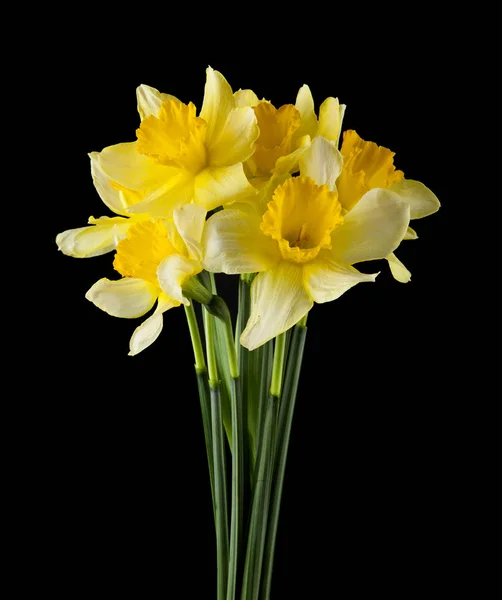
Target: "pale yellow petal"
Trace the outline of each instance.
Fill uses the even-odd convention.
[[[313,307],[313,302],[305,288],[303,278],[303,266],[283,261],[275,269],[258,274],[251,285],[251,313],[247,325],[240,338],[241,344],[250,350],[254,349],[287,330],[298,322]]]
[[[156,89],[150,86],[142,84],[137,89],[137,105],[141,120],[149,116],[157,117],[160,108],[163,102],[169,99],[179,103],[180,101],[175,97],[169,94],[161,93]]]
[[[89,221],[98,223],[97,224],[70,230],[60,233],[56,238],[56,242],[60,251],[69,256],[80,258],[87,258],[102,255],[115,249],[119,240],[123,238],[126,234],[131,222],[127,219],[119,217]]]
[[[317,185],[327,184],[333,192],[336,186],[335,183],[342,170],[343,157],[334,143],[323,137],[318,136],[312,142],[300,158],[300,173],[313,179]]]
[[[171,178],[176,175],[179,169],[159,164],[149,157],[137,152],[137,142],[123,143],[108,147],[102,150],[98,155],[99,166],[108,179],[128,189],[139,191],[154,189],[162,186]]]
[[[169,297],[186,305],[190,305],[190,301],[183,295],[182,287],[186,280],[202,271],[202,267],[199,261],[195,261],[178,254],[173,254],[164,259],[160,264],[157,270],[157,277],[162,290]]]
[[[252,90],[248,89],[241,90],[235,91],[234,95],[235,103],[236,107],[251,107],[255,106],[260,102],[257,96]]]
[[[157,306],[155,312],[140,325],[135,330],[130,341],[130,356],[135,356],[153,343],[159,336],[163,327],[163,313],[172,308],[180,305],[180,303],[170,298],[163,293],[159,295]]]
[[[305,135],[304,142],[308,141],[289,154],[279,158],[276,162],[273,172],[274,175],[281,175],[285,173],[294,173],[298,171],[301,158],[308,148],[310,144],[310,137]]]
[[[261,217],[252,206],[240,205],[238,211],[231,208],[221,210],[208,219],[205,226],[203,236],[203,265],[206,270],[213,272],[221,272],[229,274],[234,274],[256,272],[272,268],[280,260],[280,253],[276,242],[262,232],[260,228]]]
[[[440,207],[440,202],[434,193],[423,184],[417,181],[404,179],[398,183],[393,184],[390,188],[392,191],[400,195],[400,197],[410,205],[410,219],[419,219],[430,215],[438,211]]]
[[[185,244],[191,259],[200,261],[202,257],[202,251],[201,244],[203,231],[207,212],[204,208],[194,204],[187,204],[174,211],[173,216],[176,227]]]
[[[205,169],[197,175],[195,179],[194,202],[209,211],[214,209],[219,206],[234,202],[240,201],[256,194],[256,190],[250,184],[244,173],[242,164],[239,163],[234,165],[226,167],[212,167]]]
[[[92,302],[99,308],[104,311],[113,316],[124,318],[136,318],[142,316],[152,308],[158,296],[159,291],[157,287],[141,279],[133,278],[123,278],[119,280],[113,281],[103,278],[98,281],[90,288],[86,294],[86,298]]]
[[[329,97],[321,104],[319,112],[319,126],[317,132],[317,136],[322,136],[331,141],[338,147],[339,138],[341,133],[342,121],[345,110],[345,105],[340,105],[338,99],[338,98]]]
[[[398,281],[402,283],[406,283],[410,281],[411,277],[411,273],[400,260],[396,257],[394,253],[391,253],[387,258],[391,272],[394,278]]]
[[[210,147],[219,136],[226,122],[229,113],[235,106],[235,100],[230,86],[222,74],[208,66],[206,73],[206,80],[203,103],[200,115],[207,123],[206,142]]]
[[[101,199],[108,208],[117,214],[122,215],[127,215],[127,208],[125,203],[123,194],[117,189],[111,185],[111,180],[104,172],[100,166],[99,161],[99,152],[93,152],[89,154],[91,165],[91,173],[94,185]]]
[[[190,172],[183,170],[178,170],[177,176],[173,177],[164,185],[146,194],[143,201],[129,207],[129,212],[135,214],[145,213],[156,218],[168,218],[172,217],[173,211],[179,207],[191,201],[194,196],[194,177]]]
[[[308,85],[303,85],[300,89],[298,93],[295,105],[296,109],[299,111],[301,118],[301,122],[300,126],[294,135],[294,139],[300,138],[304,135],[308,135],[312,138],[316,135],[318,124],[314,108],[314,101],[310,89]]]
[[[386,257],[397,248],[406,233],[409,221],[409,206],[396,194],[386,189],[376,188],[367,192],[353,209],[344,216],[344,223],[333,231],[331,240],[332,244],[332,256],[335,261],[349,264]]]
[[[255,113],[251,107],[244,107],[231,110],[220,134],[208,148],[208,155],[209,165],[216,167],[232,165],[236,163],[243,162],[250,158],[254,152],[255,142],[260,134]]]
[[[322,303],[334,300],[338,298],[349,289],[359,283],[364,282],[374,282],[378,273],[372,274],[367,274],[361,273],[351,266],[342,264],[329,259],[320,258],[304,265],[304,279],[306,288],[315,302]]]
[[[402,239],[407,240],[413,240],[418,239],[418,236],[415,230],[410,227],[408,227],[407,231],[404,238]]]

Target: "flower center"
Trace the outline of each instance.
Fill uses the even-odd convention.
[[[164,221],[157,219],[147,221],[141,221],[133,225],[128,229],[127,236],[118,243],[113,265],[116,270],[123,276],[143,279],[158,286],[157,269],[164,258],[178,252],[168,237],[168,232]]]
[[[338,201],[336,192],[331,192],[328,185],[317,186],[312,179],[305,177],[291,178],[275,189],[272,201],[268,203],[268,209],[262,217],[261,228],[263,232],[278,241],[283,259],[298,263],[304,263],[314,259],[322,248],[331,248],[331,233],[333,229],[343,223],[342,208]]]
[[[138,152],[149,156],[161,164],[184,168],[196,173],[203,169],[207,159],[206,155],[205,140],[207,125],[203,119],[196,116],[196,109],[193,103],[184,104],[174,99],[168,99],[162,104],[157,116],[149,116],[144,119],[136,133],[138,140],[137,146]]]
[[[269,175],[274,168],[277,159],[290,153],[292,145],[292,137],[294,133],[300,125],[301,119],[300,114],[296,108],[292,105],[284,105],[277,110],[272,104],[265,102],[259,102],[254,108],[260,130],[260,135],[256,141],[255,152],[253,156],[253,160],[257,168],[257,176]]]
[[[387,188],[403,179],[405,174],[393,166],[395,153],[372,142],[366,142],[353,130],[344,131],[341,152],[344,158],[342,172],[336,183],[340,202],[345,210],[349,210],[354,207],[363,195],[369,190],[375,188]]]

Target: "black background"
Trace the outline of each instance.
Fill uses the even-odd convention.
[[[84,225],[89,217],[109,214],[92,185],[87,153],[116,143],[134,140],[138,122],[135,89],[142,82],[201,106],[207,65],[221,71],[235,90],[249,87],[278,106],[294,102],[300,85],[309,84],[317,107],[327,96],[336,96],[347,105],[344,127],[397,152],[395,162],[408,178],[420,180],[436,193],[443,205],[437,214],[413,223],[420,239],[404,243],[397,254],[412,272],[412,281],[405,285],[394,281],[384,263],[360,265],[364,272],[382,271],[375,284],[357,286],[335,302],[316,306],[309,317],[307,345],[290,448],[279,531],[273,597],[350,598],[376,591],[404,599],[417,592],[448,589],[448,581],[465,577],[452,557],[452,548],[461,544],[466,531],[458,530],[458,474],[465,465],[467,450],[457,446],[459,409],[452,394],[449,361],[457,334],[451,319],[451,262],[454,250],[450,243],[453,214],[463,199],[452,195],[451,180],[453,136],[459,125],[453,109],[466,76],[461,71],[464,46],[429,15],[398,30],[371,20],[335,24],[317,11],[314,22],[303,23],[301,14],[290,25],[274,19],[241,31],[241,17],[235,17],[234,30],[197,19],[197,32],[189,25],[190,7],[182,20],[157,21],[151,10],[125,24],[104,21],[95,7],[73,18],[74,25],[85,16],[85,27],[52,27],[43,46],[46,112],[47,172],[51,184],[50,213],[45,230],[45,311],[40,320],[44,342],[39,351],[46,365],[38,383],[43,399],[29,414],[36,433],[29,471],[36,500],[31,511],[34,556],[44,556],[49,564],[39,575],[42,588],[64,596],[125,595],[141,598],[215,598],[215,543],[204,442],[189,338],[182,309],[172,310],[164,316],[164,332],[154,345],[136,357],[127,357],[129,337],[140,321],[119,320],[103,313],[83,297],[87,290],[100,277],[114,278],[112,255],[78,260],[59,254],[53,238],[62,230]],[[218,279],[228,303],[235,303],[235,278]]]

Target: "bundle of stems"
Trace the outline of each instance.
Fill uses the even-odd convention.
[[[252,274],[240,276],[238,311],[234,332],[231,316],[225,303],[217,294],[214,276],[204,272],[199,278],[212,294],[211,301],[203,305],[204,348],[193,303],[185,308],[194,351],[196,372],[208,461],[216,534],[217,574],[217,600],[269,600],[271,592],[274,556],[287,455],[294,409],[306,336],[306,315],[293,328],[253,351],[248,350],[239,344],[240,334],[249,317]],[[227,471],[226,461],[231,457],[231,467]]]

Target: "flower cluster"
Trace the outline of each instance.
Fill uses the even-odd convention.
[[[102,310],[116,317],[135,318],[145,315],[156,305],[154,312],[134,331],[130,344],[130,355],[137,354],[151,344],[161,332],[164,311],[190,302],[190,282],[196,283],[198,273],[253,274],[250,317],[239,341],[251,351],[290,328],[312,308],[314,302],[333,301],[359,282],[374,281],[377,274],[360,273],[353,265],[365,260],[386,259],[396,280],[407,283],[411,274],[393,253],[402,241],[418,237],[408,222],[434,213],[440,207],[437,198],[424,184],[408,179],[394,165],[394,152],[362,139],[354,130],[341,132],[345,107],[335,98],[326,98],[316,115],[312,94],[306,84],[299,91],[295,103],[277,107],[248,89],[234,92],[220,73],[208,67],[202,108],[198,116],[195,106],[143,84],[136,90],[140,119],[136,142],[118,144],[90,154],[92,179],[103,202],[116,216],[90,217],[88,226],[59,233],[56,240],[61,252],[80,259],[115,251],[113,266],[121,277],[117,280],[99,279],[85,296]]]

